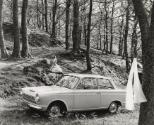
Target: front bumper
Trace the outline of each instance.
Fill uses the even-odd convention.
[[[27,105],[27,106],[38,110],[45,111],[46,109],[46,107],[44,107],[38,104],[36,104],[32,102],[30,102],[24,99],[22,99],[23,103]]]

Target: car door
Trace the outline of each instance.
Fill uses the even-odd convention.
[[[74,95],[74,110],[85,110],[96,109],[100,107],[101,106],[101,102],[100,93],[98,90],[97,82],[95,78],[83,78],[79,84],[78,85],[75,91],[73,92],[75,92]]]
[[[100,79],[97,79],[98,83],[98,88],[101,94],[101,107],[104,108],[108,108],[111,102],[115,99],[116,99],[116,95],[117,97],[116,92],[116,91],[114,87],[109,79],[102,78],[98,78]]]

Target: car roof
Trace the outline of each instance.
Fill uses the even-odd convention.
[[[84,77],[89,78],[99,78],[108,79],[112,79],[109,77],[107,77],[95,74],[82,74],[74,73],[70,73],[65,75],[80,77],[81,78],[86,78]]]

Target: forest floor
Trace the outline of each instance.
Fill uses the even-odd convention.
[[[11,60],[0,61],[0,124],[3,125],[61,125],[137,125],[138,119],[138,109],[132,112],[130,112],[123,110],[120,113],[113,115],[110,114],[105,111],[96,111],[92,112],[80,113],[70,114],[67,118],[53,119],[49,119],[41,113],[29,110],[22,104],[19,93],[20,88],[27,86],[36,86],[45,85],[40,81],[39,81],[33,77],[23,73],[23,68],[26,66],[32,65],[36,63],[41,59],[45,58],[50,59],[55,55],[57,55],[58,63],[62,68],[64,72],[76,72],[80,73],[86,70],[86,63],[84,58],[76,59],[68,55],[69,51],[64,50],[64,48],[60,47],[54,47],[50,48],[42,47],[35,47],[30,49],[33,57],[33,58],[29,59]],[[115,83],[121,87],[125,87],[123,84],[126,82],[128,74],[126,73],[124,68],[125,66],[125,62],[122,58],[115,55],[104,55],[99,51],[91,50],[92,73],[99,74],[111,77],[115,82]]]

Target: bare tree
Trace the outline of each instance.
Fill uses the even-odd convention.
[[[28,41],[27,26],[27,14],[28,0],[23,0],[22,13],[21,28],[22,33],[21,31],[22,37],[22,47],[21,56],[25,58],[25,57],[29,57],[30,56],[29,47]]]
[[[101,33],[103,19],[103,10],[102,10],[100,2],[99,1],[99,6],[100,14],[99,18],[99,22],[98,26],[99,24],[98,29],[99,41],[98,40],[100,48],[98,49],[102,50],[102,31]],[[105,31],[105,30],[104,29],[104,31]],[[105,34],[105,33],[104,32],[104,34]],[[105,36],[104,37],[105,39]]]
[[[41,20],[42,28],[44,31],[45,27],[45,23],[44,10],[44,0],[41,0],[41,4],[42,8],[41,17],[42,19]]]
[[[104,48],[105,46],[106,55],[108,52],[108,43],[109,45],[108,40],[108,11],[107,4],[107,0],[104,1],[105,15],[105,40],[104,45],[105,43]]]
[[[127,41],[129,28],[129,22],[130,14],[129,10],[130,4],[128,1],[128,5],[126,9],[126,23],[125,28],[124,41],[124,54],[126,62],[126,71],[129,72],[129,64],[128,55],[128,51],[127,46],[128,48],[127,43],[128,45]]]
[[[80,49],[79,44],[79,1],[78,0],[74,0],[73,5],[73,29],[72,33],[73,43],[73,52],[77,53],[76,52],[78,53],[79,51],[79,47]]]
[[[123,27],[124,23],[124,17],[122,15],[122,19],[120,24],[119,33],[119,50],[118,55],[121,56],[123,55],[123,29],[124,25]]]
[[[112,4],[113,4],[112,8],[111,17],[111,25],[110,32],[111,36],[110,43],[110,53],[112,53],[113,43],[113,27],[114,19],[113,21],[114,16],[115,4],[115,0],[112,0]]]
[[[40,16],[39,12],[40,14],[39,9],[39,0],[37,0],[37,6],[36,4],[37,10],[37,25],[39,29],[41,27],[40,20]]]
[[[13,18],[14,32],[13,31],[14,39],[14,46],[13,50],[12,57],[19,58],[20,58],[20,44],[19,31],[18,16],[18,0],[13,0]]]
[[[1,54],[1,58],[7,58],[8,56],[7,50],[6,50],[4,42],[3,30],[3,26],[1,25],[3,25],[2,16],[4,14],[2,14],[3,0],[1,0],[0,3],[0,42]]]
[[[92,8],[93,2],[94,1],[90,0],[90,5],[88,19],[88,27],[87,31],[88,29],[87,34],[87,47],[86,56],[87,66],[87,70],[91,70],[91,66],[89,53],[90,45],[90,38],[91,26],[91,22]]]
[[[65,35],[66,39],[65,37],[66,50],[70,49],[69,48],[69,26],[70,14],[70,10],[71,0],[66,0],[66,22],[65,31]]]
[[[148,17],[146,11],[146,10],[144,7],[143,0],[132,0],[134,7],[135,13],[138,18],[141,32],[142,46],[142,51],[143,69],[143,90],[145,95],[147,99],[147,101],[146,103],[142,103],[140,107],[139,124],[140,125],[153,125],[154,123],[154,107],[153,109],[154,101],[154,80],[154,42],[154,4],[153,2],[151,18],[151,23],[149,26]]]
[[[44,13],[45,17],[45,24],[46,32],[48,32],[48,1],[46,0],[44,1],[45,9],[45,15]]]
[[[131,59],[133,62],[133,58],[136,57],[137,57],[137,28],[138,20],[135,15],[133,30],[132,34],[131,47]]]
[[[56,37],[56,20],[57,6],[57,0],[52,0],[54,1],[52,9],[52,31],[51,38],[55,39]],[[51,44],[52,44],[52,43],[51,42]]]

